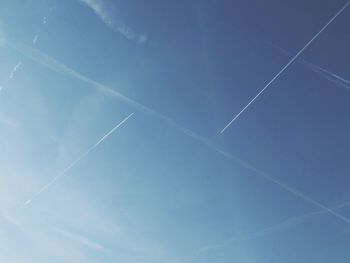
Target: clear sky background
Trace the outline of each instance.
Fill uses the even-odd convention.
[[[347,1],[341,0],[254,0],[150,0],[146,1],[106,0],[0,0],[0,261],[12,263],[76,262],[175,263],[215,262],[270,263],[348,262],[350,258],[350,193],[349,189],[350,151],[350,52],[350,9],[346,9],[278,80],[224,133],[220,135],[222,129]],[[131,116],[99,144],[99,140],[127,117]]]

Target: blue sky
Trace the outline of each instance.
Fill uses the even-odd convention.
[[[121,1],[103,0],[5,0],[0,3],[0,261],[13,263],[70,262],[175,262],[241,262],[246,263],[297,262],[347,262],[350,258],[350,204],[349,179],[350,129],[348,118],[350,113],[349,22],[350,9],[345,9],[281,76],[221,135],[221,130],[307,42],[324,26],[347,1],[311,0],[305,1],[181,0]]]

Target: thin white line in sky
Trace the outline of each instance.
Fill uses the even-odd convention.
[[[147,113],[163,121],[175,129],[201,143],[205,145],[209,148],[230,159],[240,164],[244,167],[263,177],[269,181],[280,186],[285,190],[308,202],[309,202],[313,199],[309,198],[306,199],[302,197],[303,195],[290,187],[285,187],[282,182],[278,182],[272,177],[248,163],[223,150],[219,147],[218,147],[206,138],[180,125],[168,117],[114,90],[108,86],[99,83],[75,71],[62,63],[47,55],[39,50],[14,41],[7,41],[9,46],[36,62],[45,66],[53,70],[84,82],[101,91],[111,95],[116,98],[133,107],[141,112]],[[326,211],[330,213],[329,208],[322,207],[322,204],[315,204],[318,202],[312,201],[311,204],[321,207]],[[347,223],[349,223],[347,219],[345,221],[342,215],[336,215],[333,210],[332,214],[338,218],[341,219]]]
[[[223,133],[238,119],[240,115],[244,113],[247,108],[259,97],[289,66],[303,53],[306,48],[310,46],[315,39],[336,19],[348,6],[350,4],[350,0],[322,27],[322,28],[310,41],[306,43],[294,57],[276,74],[264,87],[240,112],[222,129],[220,133],[222,134]]]
[[[25,205],[28,205],[36,198],[51,186],[58,180],[62,177],[66,175],[68,171],[72,168],[89,154],[100,144],[111,135],[114,131],[120,127],[130,118],[135,114],[133,113],[132,113],[125,118],[111,130],[106,134],[97,142],[92,146],[85,152],[82,154],[75,160],[57,175],[48,183],[44,186],[36,193],[30,198],[25,202]]]

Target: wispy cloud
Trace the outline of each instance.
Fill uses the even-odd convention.
[[[235,242],[238,242],[251,240],[285,229],[294,226],[308,222],[313,217],[322,215],[328,213],[324,209],[308,213],[302,215],[289,218],[281,222],[268,227],[262,229],[255,232],[244,235],[230,237],[222,242],[208,245],[197,250],[194,254],[201,254],[209,251],[221,249],[230,245]],[[350,206],[350,201],[348,201],[331,208],[333,210],[339,210],[346,207]]]
[[[9,78],[12,79],[13,79],[15,74],[17,70],[21,67],[22,63],[20,60],[14,67],[10,73]]]
[[[330,81],[348,90],[350,90],[350,81],[328,70],[312,63],[303,59],[301,59],[300,62],[315,72],[321,75]]]
[[[141,34],[138,39],[139,44],[140,43],[144,43],[147,42],[148,38],[146,34]]]
[[[117,15],[117,11],[113,2],[109,2],[108,0],[78,0],[82,3],[86,5],[93,10],[95,14],[99,17],[101,21],[114,31],[117,32],[129,40],[133,40],[139,43],[145,43],[148,39],[147,35],[143,33],[139,33],[131,27],[124,23],[121,18]]]
[[[299,58],[298,61],[300,63],[328,80],[346,89],[350,90],[350,80],[347,79],[337,74],[333,73],[333,72],[313,63],[302,58]],[[285,54],[291,57],[291,53],[280,47],[274,44],[269,43],[270,45],[279,50]]]
[[[91,86],[116,98],[140,111],[151,115],[161,120],[166,123],[171,127],[199,142],[205,145],[210,149],[214,151],[228,159],[240,164],[242,166],[258,175],[268,181],[283,189],[287,192],[331,214],[335,217],[349,224],[350,224],[350,220],[345,217],[297,190],[272,176],[262,171],[251,164],[241,159],[222,149],[213,143],[208,139],[188,129],[177,123],[168,117],[124,95],[105,85],[99,83],[77,72],[39,50],[17,42],[12,40],[13,41],[8,41],[8,45],[25,56],[57,72],[82,81]]]
[[[65,230],[61,228],[55,227],[53,227],[54,231],[80,244],[89,248],[97,251],[103,253],[108,253],[109,255],[110,251],[109,250],[99,243],[81,234],[76,233],[71,231]]]
[[[105,140],[117,129],[119,128],[135,114],[133,113],[132,113],[125,118],[106,134],[97,142],[86,151],[82,154],[62,171],[57,175],[48,183],[44,186],[41,189],[25,202],[25,205],[29,205],[33,200],[33,199],[38,197],[40,195],[61,178],[64,176],[75,166],[83,159],[88,155]]]
[[[6,127],[14,128],[18,127],[18,122],[14,119],[4,114],[0,113],[0,126],[3,125],[8,126]]]
[[[35,35],[33,38],[32,42],[34,46],[37,42],[39,37],[39,35]]]
[[[23,227],[22,226],[22,222],[17,218],[7,211],[4,211],[0,213],[1,216],[9,223],[19,228]]]
[[[81,2],[85,4],[93,10],[96,14],[107,26],[112,27],[114,26],[114,21],[112,11],[111,9],[107,8],[107,4],[105,0],[78,0]]]

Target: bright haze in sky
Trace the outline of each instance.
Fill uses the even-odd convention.
[[[1,0],[0,5],[0,262],[13,263],[116,263],[222,263],[231,262],[254,263],[341,263],[350,261],[350,181],[349,177],[350,163],[350,52],[350,8],[345,8],[275,81],[224,132],[220,132],[347,2],[343,0],[253,0],[151,0],[147,1],[81,0]]]

